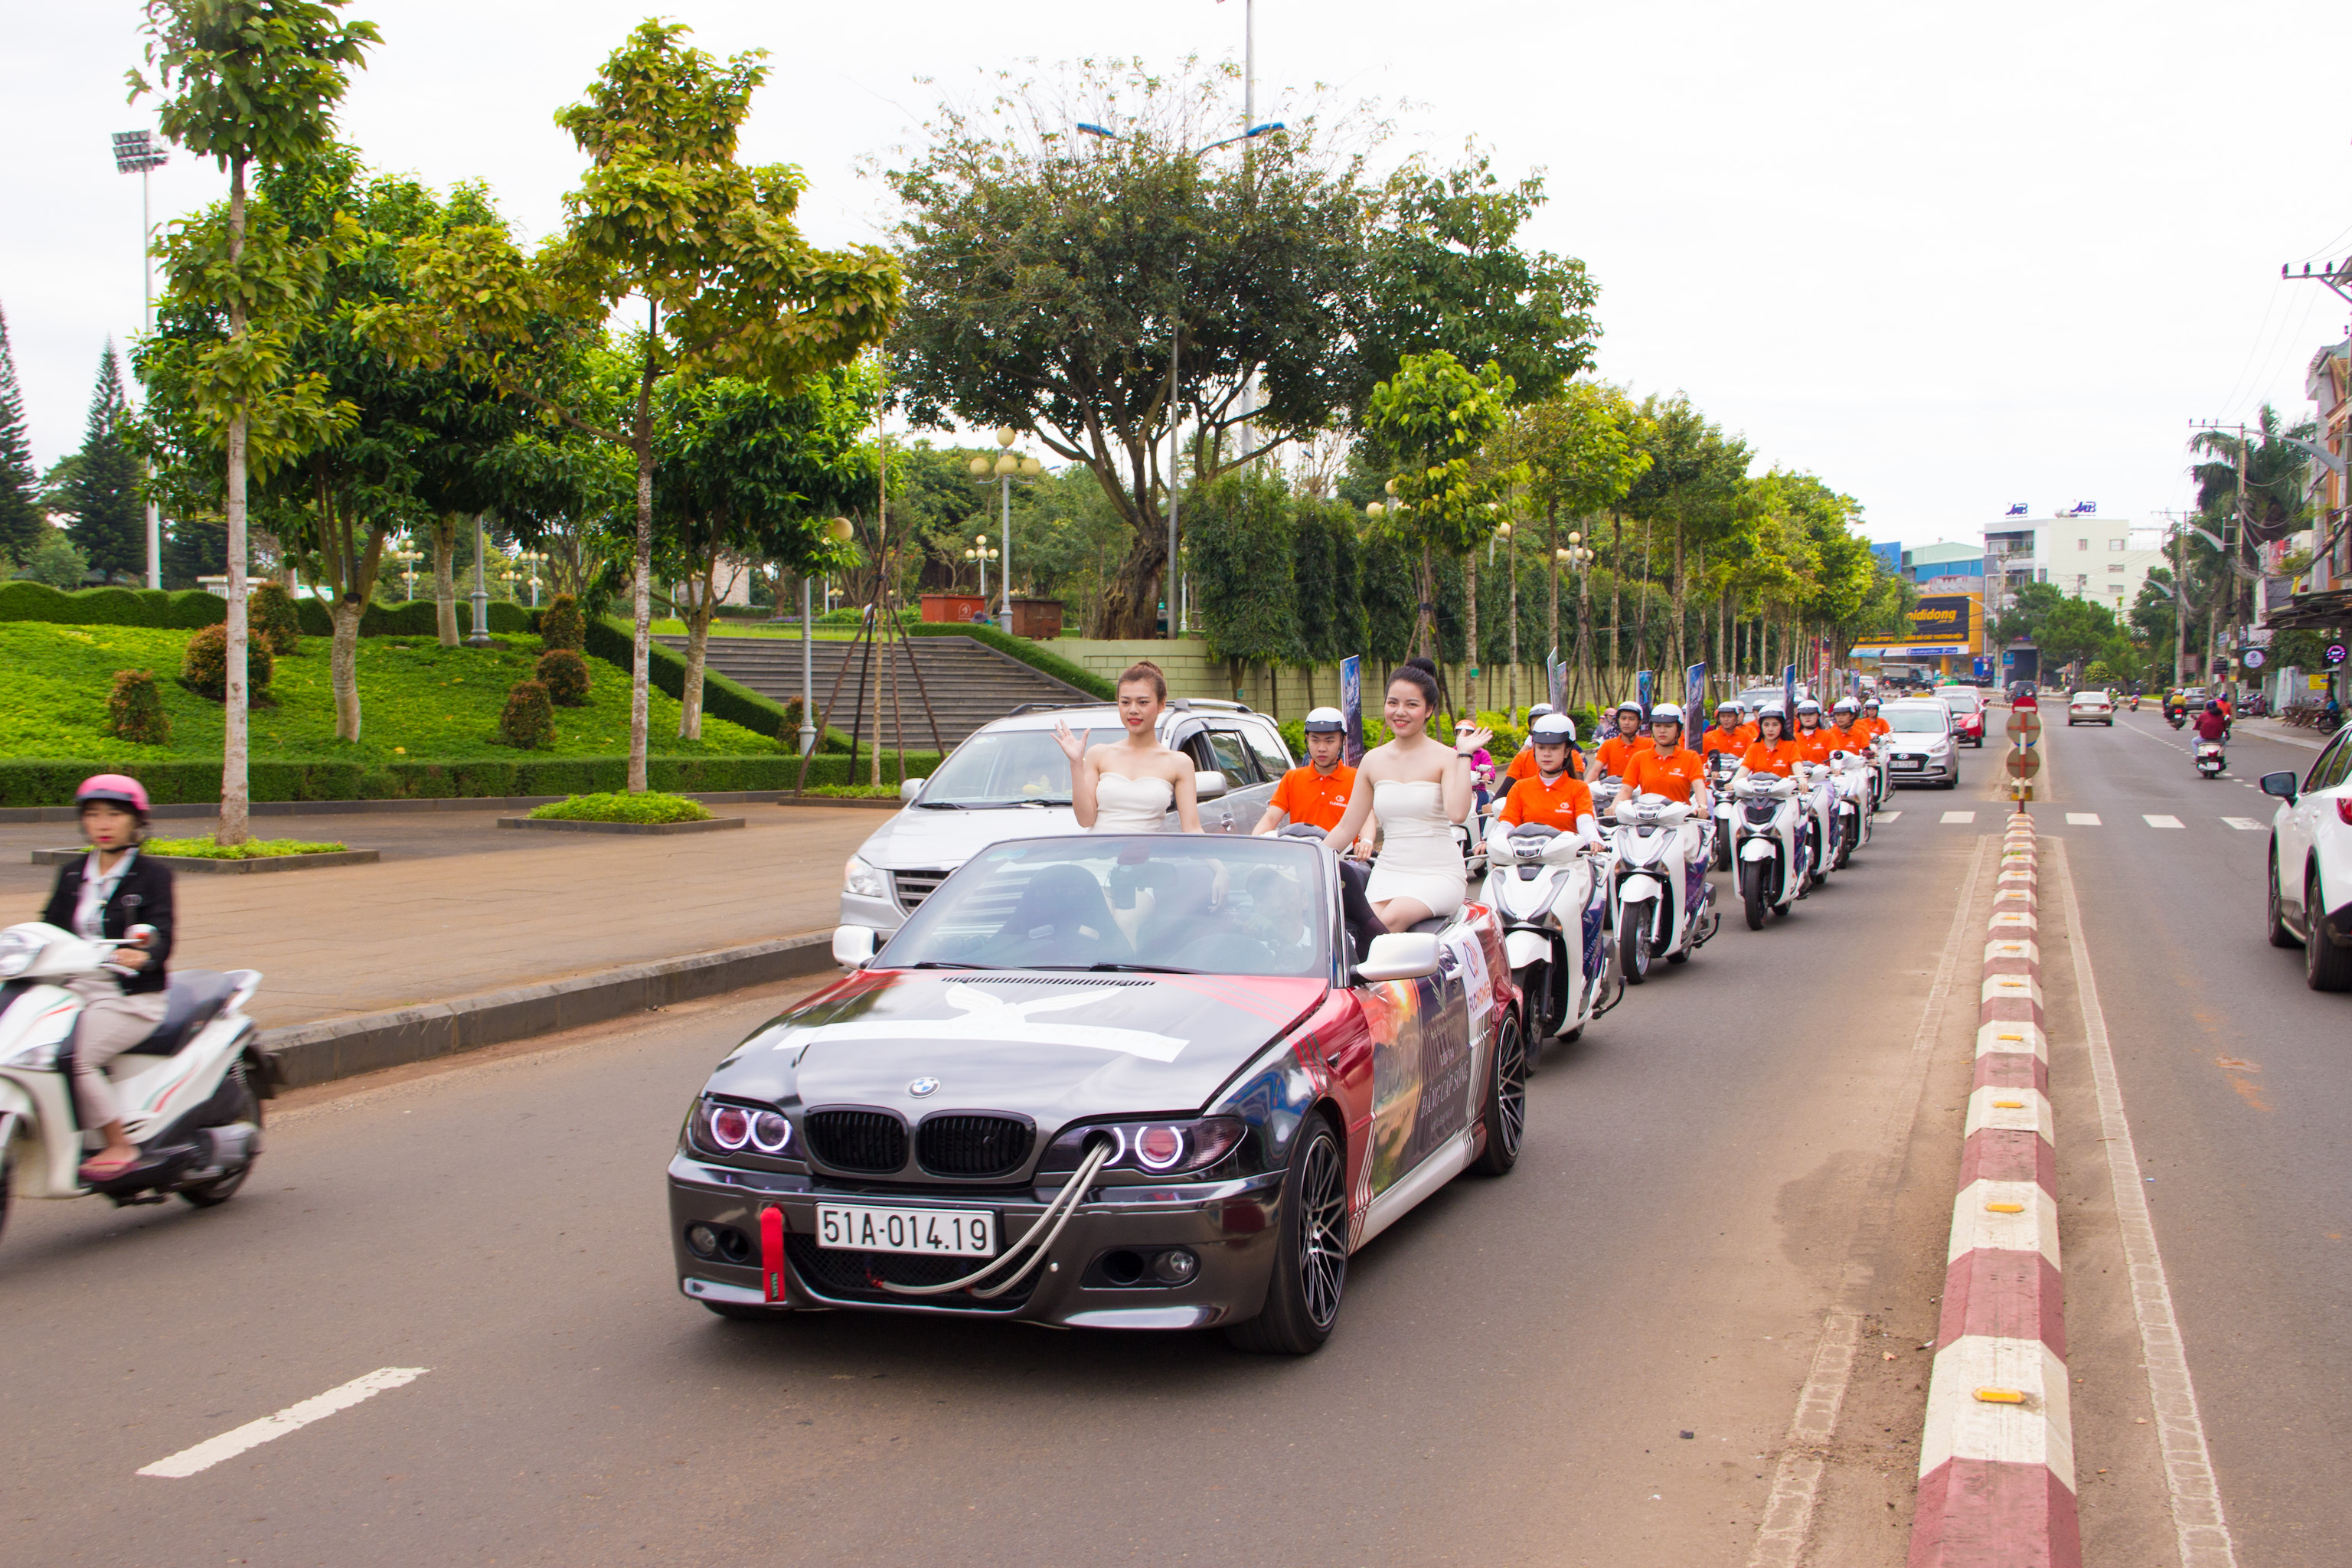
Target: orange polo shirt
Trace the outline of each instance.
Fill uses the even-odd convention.
[[[1845,740],[1843,732],[1828,726],[1822,726],[1809,731],[1801,730],[1792,736],[1792,742],[1797,748],[1799,756],[1806,762],[1826,764],[1832,750],[1844,749]]]
[[[1785,777],[1790,775],[1797,762],[1804,758],[1794,742],[1785,741],[1768,742],[1759,740],[1750,746],[1742,759],[1742,766],[1753,773],[1768,773]]]
[[[1531,823],[1553,826],[1564,832],[1574,832],[1581,817],[1597,816],[1591,789],[1569,769],[1565,769],[1548,785],[1538,774],[1514,784],[1498,817],[1509,826]]]
[[[1755,740],[1753,726],[1742,725],[1728,731],[1718,726],[1706,731],[1698,749],[1703,752],[1718,752],[1739,756]]]
[[[1622,778],[1629,760],[1634,753],[1654,750],[1654,742],[1647,737],[1639,737],[1629,742],[1622,735],[1613,733],[1600,744],[1597,753],[1602,772],[1609,776]]]
[[[1635,752],[1626,767],[1624,789],[1631,794],[1654,793],[1685,804],[1691,800],[1694,786],[1704,782],[1705,763],[1700,754],[1682,746],[1670,756],[1654,750]]]
[[[1533,752],[1533,742],[1522,744],[1503,774],[1507,779],[1514,781],[1539,777],[1539,771]],[[1582,752],[1578,746],[1571,744],[1568,746],[1567,763],[1570,769],[1581,768]]]
[[[1318,773],[1311,763],[1287,771],[1269,800],[1269,806],[1286,813],[1293,823],[1304,823],[1327,831],[1338,826],[1345,816],[1356,779],[1356,769],[1341,762],[1328,777]]]

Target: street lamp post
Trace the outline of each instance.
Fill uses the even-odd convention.
[[[414,601],[414,587],[415,563],[420,557],[419,552],[411,549],[403,548],[391,552],[391,558],[400,563],[405,577],[408,600]]]
[[[119,173],[138,173],[142,178],[143,318],[145,333],[153,333],[152,300],[151,172],[167,163],[167,155],[146,130],[112,134],[113,152]],[[159,508],[151,497],[145,506],[147,585],[152,589],[162,588],[160,523]],[[152,479],[152,464],[143,466]]]
[[[1033,456],[1016,455],[1010,449],[1019,437],[1019,432],[1010,426],[998,427],[992,434],[1002,450],[994,460],[976,456],[967,466],[974,483],[984,485],[994,482],[1000,489],[1002,542],[1000,572],[1002,604],[1001,626],[1009,634],[1012,629],[1010,489],[1015,478],[1032,483],[1043,475],[1043,461]],[[986,535],[975,535],[975,551],[987,551]],[[982,561],[981,595],[985,603],[988,594]],[[988,552],[985,559],[999,559],[998,552]],[[966,559],[975,559],[974,552],[967,552]]]
[[[467,640],[467,646],[481,647],[489,646],[490,640],[488,626],[488,594],[486,573],[486,547],[484,514],[477,511],[474,521],[474,584],[471,595],[472,626]]]
[[[986,578],[987,562],[999,558],[999,551],[987,545],[985,534],[976,534],[974,538],[974,545],[962,551],[962,557],[966,562],[977,563],[979,572],[979,596],[983,600],[983,611],[988,595]]]

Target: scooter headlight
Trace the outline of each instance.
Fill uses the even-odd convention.
[[[5,1066],[29,1070],[52,1070],[56,1066],[57,1057],[61,1042],[58,1038],[26,1046],[5,1061]]]
[[[42,942],[20,931],[10,931],[0,933],[0,980],[16,978],[31,966],[41,950]]]

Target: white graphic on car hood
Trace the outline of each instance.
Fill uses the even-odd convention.
[[[1172,1062],[1190,1042],[1149,1031],[1097,1025],[1034,1022],[1034,1015],[1061,1011],[1124,995],[1122,991],[1107,988],[1013,1002],[962,983],[950,983],[942,991],[942,999],[962,1016],[938,1019],[903,1018],[827,1024],[777,1042],[777,1049],[797,1049],[817,1044],[859,1041],[936,1041],[963,1043],[1010,1042],[1050,1044],[1133,1055],[1163,1063]]]

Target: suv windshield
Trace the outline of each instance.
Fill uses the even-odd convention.
[[[976,734],[955,750],[930,779],[919,802],[926,807],[1011,805],[1027,803],[1069,804],[1070,764],[1050,730],[1008,730]]]
[[[1207,837],[1194,835],[1089,835],[1083,837],[1002,843],[974,857],[928,896],[876,961],[881,967],[1135,969],[1256,976],[1314,976],[1328,973],[1327,873],[1316,846],[1295,839]]]
[[[1882,710],[1882,715],[1889,723],[1893,731],[1904,733],[1945,733],[1950,726],[1948,716],[1932,710],[1915,708],[1889,708]]]

